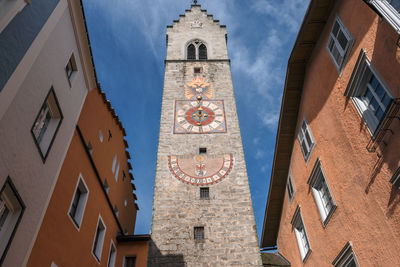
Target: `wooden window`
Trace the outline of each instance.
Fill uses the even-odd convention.
[[[209,188],[207,187],[204,187],[200,188],[200,199],[209,199]]]
[[[190,44],[187,48],[187,59],[190,60],[195,60],[196,58],[196,47],[192,44]]]
[[[308,162],[308,160],[315,145],[315,143],[309,126],[305,118],[304,118],[298,133],[298,137],[305,161]]]
[[[194,227],[194,238],[197,242],[198,241],[204,240],[204,227]]]
[[[327,45],[327,49],[337,69],[341,73],[348,55],[351,49],[353,43],[353,39],[349,32],[342,22],[338,16],[337,16],[332,28]]]

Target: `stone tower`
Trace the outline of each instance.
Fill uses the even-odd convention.
[[[167,58],[165,62],[165,76],[154,194],[151,235],[152,239],[149,251],[148,266],[218,266],[261,266],[254,216],[239,126],[226,43],[226,27],[222,25],[198,5],[194,4],[171,26],[167,26]]]

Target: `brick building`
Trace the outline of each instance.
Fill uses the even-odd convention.
[[[400,141],[399,106],[400,86],[400,48],[399,35],[400,24],[400,1],[374,0],[369,1],[355,0],[311,0],[289,60],[284,90],[272,172],[261,243],[262,247],[277,247],[282,255],[294,266],[398,266],[400,243],[400,181],[399,177]]]

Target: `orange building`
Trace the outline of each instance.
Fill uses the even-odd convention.
[[[311,0],[289,60],[283,97],[270,185],[261,243],[263,248],[276,248],[294,266],[399,266],[400,258],[400,168],[400,113],[400,74],[400,1],[386,0]]]
[[[46,266],[105,266],[109,267],[118,266],[146,266],[149,235],[134,236],[136,214],[138,207],[136,203],[135,187],[132,182],[133,177],[130,172],[131,166],[128,160],[130,156],[127,150],[128,144],[124,138],[125,131],[105,95],[100,89],[89,92],[85,102],[69,148],[48,207],[27,265],[31,267]]]

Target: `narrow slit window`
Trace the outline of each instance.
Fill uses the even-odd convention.
[[[194,67],[194,73],[196,74],[200,74],[201,72],[201,68],[196,67],[195,69]]]
[[[209,188],[207,187],[204,187],[200,188],[200,199],[209,199]]]
[[[295,192],[294,184],[293,183],[292,176],[290,175],[288,176],[287,189],[288,196],[290,203],[291,203],[293,199]]]
[[[113,267],[115,266],[116,254],[116,250],[115,246],[112,241],[111,243],[109,256],[108,263],[107,267]]]
[[[198,241],[204,240],[204,227],[194,227],[194,238],[197,242]]]
[[[202,147],[200,148],[199,149],[199,154],[206,154],[207,152],[207,148],[203,147]]]

